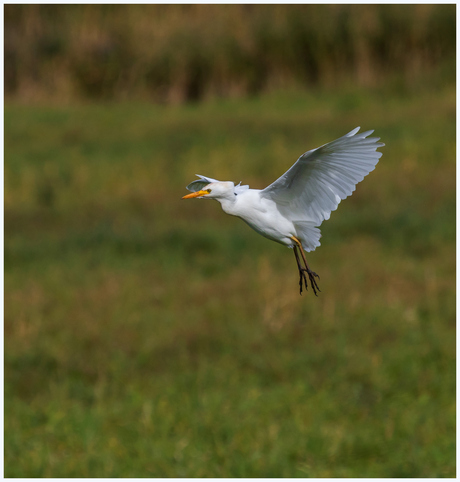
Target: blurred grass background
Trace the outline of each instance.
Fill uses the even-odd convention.
[[[5,253],[5,477],[455,477],[455,119],[455,5],[296,6],[73,6],[5,5]],[[322,246],[308,257],[312,267],[320,274],[322,294],[299,296],[295,262],[290,251],[257,235],[239,220],[223,214],[218,203],[180,200],[195,172],[262,188],[284,172],[301,153],[346,133],[357,125],[374,129],[386,144],[378,167],[322,226]]]
[[[25,99],[67,100],[84,99],[150,99],[163,103],[177,103],[220,97],[236,97],[296,86],[318,86],[343,87],[344,83],[363,86],[387,84],[389,73],[397,73],[400,80],[407,85],[436,67],[452,68],[455,62],[456,22],[454,5],[244,5],[119,5],[5,5],[5,91],[7,96]]]

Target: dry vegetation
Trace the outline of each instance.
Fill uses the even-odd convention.
[[[5,5],[5,91],[8,97],[32,100],[106,99],[150,99],[160,102],[179,102],[212,97],[223,97],[262,93],[273,89],[320,85],[339,86],[346,82],[362,86],[382,85],[395,73],[410,86],[418,76],[426,74],[447,60],[453,65],[455,61],[455,5],[420,5],[104,5]]]

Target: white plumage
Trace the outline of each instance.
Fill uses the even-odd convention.
[[[200,179],[192,182],[186,188],[193,192],[183,198],[205,198],[219,200],[225,213],[240,217],[261,235],[287,246],[293,247],[300,275],[300,292],[302,292],[302,278],[307,285],[305,273],[309,276],[315,295],[318,288],[314,277],[318,276],[310,270],[307,264],[303,250],[312,251],[318,246],[321,235],[319,227],[323,221],[329,219],[330,213],[336,209],[341,200],[351,195],[357,185],[367,174],[373,170],[382,154],[376,149],[385,145],[375,137],[368,137],[373,131],[359,133],[358,127],[342,137],[301,155],[294,165],[278,179],[263,190],[249,189],[249,186],[239,184],[235,186],[233,182],[222,182],[208,177],[197,175]],[[298,248],[305,264],[305,269],[301,264],[297,249]]]

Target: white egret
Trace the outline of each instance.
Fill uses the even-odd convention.
[[[351,195],[358,183],[373,170],[382,154],[376,150],[384,145],[375,137],[368,137],[374,130],[358,133],[361,128],[357,127],[346,135],[301,155],[291,168],[278,179],[263,190],[251,189],[246,185],[223,182],[197,174],[199,180],[192,181],[186,188],[193,193],[186,195],[183,199],[195,198],[214,199],[220,202],[224,212],[239,217],[260,234],[267,238],[294,249],[299,274],[300,295],[302,291],[302,283],[308,289],[307,274],[315,296],[319,290],[315,277],[320,277],[308,267],[304,250],[310,252],[320,245],[321,232],[318,228],[324,220],[328,220],[332,211],[336,210],[341,200]]]

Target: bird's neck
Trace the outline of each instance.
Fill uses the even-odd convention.
[[[218,199],[218,200],[221,204],[223,211],[229,214],[233,214],[233,213],[237,199],[237,196],[232,193],[230,197],[230,195],[223,198]]]

